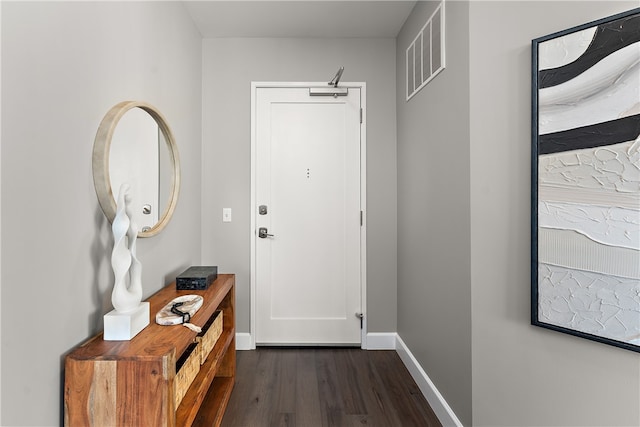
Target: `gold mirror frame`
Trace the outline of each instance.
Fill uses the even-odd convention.
[[[177,202],[180,184],[180,163],[176,143],[168,124],[163,115],[154,107],[148,103],[137,101],[124,101],[111,108],[100,123],[94,142],[92,162],[94,184],[99,203],[108,221],[112,224],[116,211],[116,204],[113,193],[109,172],[109,154],[113,135],[119,121],[126,112],[134,108],[139,108],[147,112],[155,121],[163,134],[169,153],[169,158],[172,168],[171,188],[167,205],[159,220],[151,229],[144,231],[139,231],[138,237],[151,237],[157,234],[166,227],[174,212]]]

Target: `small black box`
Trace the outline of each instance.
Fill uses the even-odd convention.
[[[192,266],[176,277],[176,290],[206,290],[212,282],[217,278],[217,266]]]

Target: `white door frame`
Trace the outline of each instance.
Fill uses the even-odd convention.
[[[2,59],[1,61],[2,56],[0,51],[0,99],[2,99],[1,95],[2,93],[1,83],[2,79],[1,80],[2,70]],[[0,297],[2,293],[1,271],[2,257],[0,252]],[[0,30],[1,32],[2,12],[2,3],[0,0]],[[2,395],[0,390],[0,420],[1,422]],[[2,370],[1,369],[2,364],[1,351],[0,353],[0,384],[1,382],[1,374]],[[2,117],[1,112],[1,106],[0,109],[0,135],[2,134],[1,129],[2,129],[1,118]],[[1,158],[1,145],[2,147],[1,140],[1,136],[0,139],[0,160]],[[1,211],[1,195],[0,193],[0,213]],[[0,231],[0,242],[1,240],[1,229]],[[0,325],[0,336],[1,334],[1,323]],[[1,305],[1,296],[0,298],[0,307]],[[0,342],[2,342],[1,339],[0,337]],[[1,46],[0,49],[1,52]]]
[[[255,332],[256,328],[256,239],[255,239],[257,216],[256,185],[256,104],[258,88],[285,88],[308,87],[327,87],[327,82],[251,82],[251,214],[250,237],[251,242],[250,301],[250,334],[248,346],[238,346],[238,347],[252,350],[256,348]],[[367,228],[366,195],[366,82],[346,82],[339,84],[339,87],[354,88],[360,88],[362,114],[360,150],[361,173],[360,180],[360,203],[362,214],[362,224],[360,238],[361,255],[360,260],[361,282],[361,309],[364,316],[361,334],[361,348],[366,349],[367,326],[366,285],[366,232]],[[246,343],[246,340],[236,340],[242,342]]]

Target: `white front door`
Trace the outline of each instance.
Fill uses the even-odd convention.
[[[361,88],[349,88],[348,96],[310,96],[309,87],[256,87],[254,96],[255,180],[255,278],[256,314],[255,331],[257,344],[361,344],[361,321],[357,314],[361,312],[361,97]]]

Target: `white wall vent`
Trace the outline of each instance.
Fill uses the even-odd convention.
[[[445,33],[444,0],[443,0],[436,9],[427,21],[413,41],[406,50],[407,90],[407,101],[428,83],[441,71],[445,68]]]

